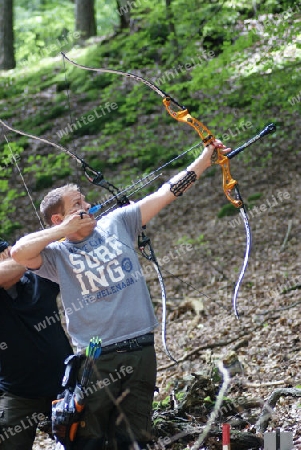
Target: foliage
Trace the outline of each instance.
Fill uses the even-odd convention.
[[[199,234],[201,235],[197,235],[193,238],[184,235],[176,241],[176,245],[178,245],[189,244],[194,246],[201,245],[205,245],[206,243],[204,234]]]
[[[233,216],[237,214],[238,214],[239,211],[240,210],[230,203],[226,203],[226,204],[222,206],[222,207],[217,214],[218,219],[219,218],[222,218],[226,216]]]
[[[1,237],[7,239],[14,233],[14,231],[21,228],[21,223],[17,220],[12,221],[12,216],[18,216],[16,208],[16,199],[26,194],[18,192],[18,190],[10,188],[8,180],[4,180],[0,179],[0,193],[2,198],[0,211],[1,231]]]
[[[21,228],[21,223],[17,220],[13,221],[11,217],[15,216],[20,217],[20,214],[17,213],[16,200],[26,194],[23,192],[19,192],[18,189],[10,187],[9,178],[13,178],[14,174],[14,170],[19,164],[20,158],[24,149],[12,141],[8,143],[4,144],[1,154],[0,175],[0,181],[1,205],[0,211],[1,231],[1,236],[7,238],[17,229]]]
[[[33,0],[30,2],[23,0],[16,0],[15,15],[16,57],[19,64],[27,65],[36,62],[40,59],[57,55],[61,51],[68,52],[77,42],[79,36],[74,31],[74,3],[69,0],[63,0],[59,2],[55,0],[48,0],[42,3],[38,0]],[[96,0],[96,15],[98,34],[105,34],[111,31],[113,26],[117,26],[117,15],[112,4],[104,0]]]
[[[260,1],[236,0],[213,2],[172,0],[172,18],[166,19],[165,2],[160,0],[137,2],[131,9],[132,29],[117,33],[118,15],[113,1],[100,0],[96,1],[98,32],[100,36],[116,34],[101,41],[93,39],[82,48],[74,35],[74,4],[68,0],[59,3],[55,0],[33,1],[17,0],[15,4],[15,24],[17,69],[0,75],[0,97],[5,100],[1,115],[3,120],[12,120],[21,130],[40,135],[53,128],[54,121],[67,131],[60,141],[64,146],[88,135],[89,139],[81,149],[81,155],[97,170],[113,170],[119,186],[129,184],[143,172],[145,174],[172,158],[191,145],[196,136],[187,125],[177,123],[163,110],[158,97],[143,85],[115,75],[80,70],[56,57],[61,49],[82,64],[92,67],[108,67],[133,72],[153,81],[162,89],[189,107],[189,111],[207,125],[214,134],[232,147],[241,144],[268,123],[274,121],[278,129],[276,133],[251,151],[244,151],[239,158],[246,164],[255,160],[258,165],[268,164],[280,139],[286,139],[288,132],[286,127],[298,112],[298,100],[292,101],[300,91],[298,71],[300,24],[298,10],[287,1],[273,0]],[[34,178],[33,187],[37,190],[49,187],[57,180],[73,174],[66,154],[61,157],[55,152],[54,156],[41,154],[27,157],[25,172]],[[42,95],[49,99],[49,92],[52,98],[31,109],[32,100]],[[219,212],[219,217],[237,212],[226,204]],[[182,166],[192,159],[192,154],[188,154],[186,160],[175,161],[173,167]],[[81,123],[73,133],[68,132],[71,114],[73,123]],[[24,137],[19,142],[25,154],[29,145]],[[96,112],[106,112],[94,120],[85,120]],[[107,112],[104,105],[114,103],[118,107]],[[29,113],[18,114],[22,95],[22,110]],[[206,176],[214,176],[214,168],[206,172]],[[172,19],[176,33],[169,31]],[[9,205],[2,204],[1,211],[9,210]],[[256,199],[248,199],[251,208]],[[78,106],[70,110],[68,104]],[[243,125],[248,122],[252,128]]]
[[[72,168],[69,157],[68,158],[66,154],[62,153],[58,155],[54,154],[44,155],[33,155],[29,156],[28,161],[28,166],[24,169],[24,173],[34,175],[32,174],[36,174],[35,180],[35,184],[34,188],[37,192],[42,189],[51,187],[56,179],[64,179],[71,174]]]

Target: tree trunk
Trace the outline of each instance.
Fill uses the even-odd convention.
[[[117,11],[120,18],[119,26],[120,30],[128,28],[130,28],[131,9],[131,5],[135,3],[134,2],[130,2],[126,0],[116,0],[117,6]]]
[[[95,13],[94,4],[94,0],[76,0],[75,6],[76,10],[75,12],[76,18],[76,31],[80,33],[81,39],[85,40],[92,36],[96,36],[97,32],[96,27]]]
[[[169,33],[172,37],[171,41],[173,45],[175,58],[176,59],[179,53],[179,48],[176,34],[176,30],[174,22],[174,18],[172,8],[171,6],[172,0],[166,0],[165,5],[166,3],[166,18],[169,30]]]
[[[169,29],[169,32],[174,34],[175,36],[176,32],[175,30],[174,19],[173,14],[171,6],[172,0],[166,0],[166,16]]]
[[[16,64],[14,54],[14,44],[13,21],[13,0],[0,0],[0,58],[0,69],[7,70],[15,68]]]

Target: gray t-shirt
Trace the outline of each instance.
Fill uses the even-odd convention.
[[[41,276],[56,282],[60,285],[62,300],[64,306],[68,332],[72,338],[73,344],[80,350],[87,347],[92,336],[99,336],[102,340],[102,345],[107,345],[144,334],[153,330],[158,324],[153,308],[150,296],[134,246],[134,242],[141,229],[141,216],[139,208],[135,203],[121,208],[117,209],[100,219],[92,234],[81,242],[73,243],[67,240],[51,243],[42,251],[43,265],[36,272]]]

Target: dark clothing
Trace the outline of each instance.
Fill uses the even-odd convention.
[[[10,393],[2,393],[0,396],[0,446],[1,450],[31,450],[35,439],[37,424],[46,416],[50,417],[51,411],[51,399],[45,397],[34,399],[29,399],[16,396]]]
[[[64,371],[64,359],[73,352],[61,325],[56,300],[59,290],[58,285],[52,282],[42,278],[31,272],[26,272],[19,282],[11,289],[7,291],[0,289],[0,391],[9,392],[15,395],[27,398],[50,397],[54,398],[61,389],[61,383]]]
[[[61,384],[64,372],[64,360],[72,353],[72,349],[61,325],[56,300],[59,290],[58,285],[52,282],[42,278],[31,272],[26,272],[18,283],[8,290],[0,289],[0,448],[4,450],[31,450],[35,437],[37,425],[43,419],[43,415],[51,415],[51,402],[62,389]]]

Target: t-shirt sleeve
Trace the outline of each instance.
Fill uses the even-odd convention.
[[[123,226],[124,226],[132,240],[134,242],[136,238],[142,229],[142,220],[140,208],[138,203],[132,203],[130,204],[116,209],[112,212],[107,215],[108,219],[113,220],[117,220],[121,221]]]
[[[54,282],[58,283],[58,276],[56,266],[55,255],[56,253],[54,249],[51,244],[45,248],[41,253],[42,258],[43,262],[40,268],[33,271],[36,273],[36,274],[44,278],[46,278]]]

